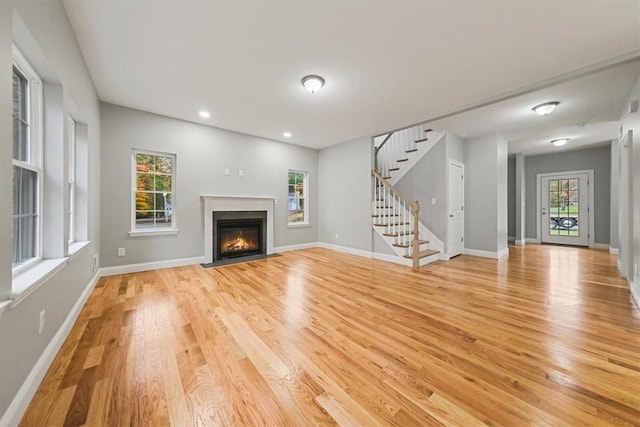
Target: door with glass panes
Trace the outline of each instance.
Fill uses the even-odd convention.
[[[541,178],[541,199],[542,203],[541,218],[541,242],[550,243],[588,246],[589,220],[588,212],[589,208],[589,178],[587,173],[572,173],[570,174],[546,175]]]

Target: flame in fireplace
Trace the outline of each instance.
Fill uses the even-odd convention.
[[[241,232],[235,238],[230,240],[224,241],[222,246],[225,251],[239,251],[251,249],[257,249],[257,243],[251,239],[246,239]]]

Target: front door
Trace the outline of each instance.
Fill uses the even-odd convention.
[[[541,220],[541,242],[549,243],[588,246],[589,242],[589,213],[589,178],[587,173],[569,173],[571,174],[546,175],[541,178],[541,199],[542,203]]]

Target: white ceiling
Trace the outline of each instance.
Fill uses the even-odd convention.
[[[364,135],[374,135],[439,116],[566,73],[618,57],[638,55],[640,47],[640,1],[545,2],[402,1],[309,1],[303,2],[231,1],[156,1],[64,0],[64,5],[101,99],[112,103],[281,141],[284,130],[293,132],[292,143],[318,149]],[[546,118],[553,127],[565,126],[560,113],[580,105],[583,131],[607,126],[590,124],[615,120],[616,116],[596,106],[582,107],[580,93],[547,94],[563,102],[558,114]],[[512,100],[514,110],[501,110],[500,122],[513,117],[505,126],[521,152],[541,138],[533,136],[536,126],[518,124],[519,114],[531,107]],[[313,73],[323,75],[327,85],[317,94],[309,95],[299,83],[302,76]],[[623,101],[603,93],[619,115]],[[196,113],[202,108],[211,111],[211,119],[200,119]],[[468,124],[469,135],[483,130]],[[484,123],[480,115],[469,118]],[[595,88],[607,93],[607,86]],[[546,126],[549,136],[555,132]]]

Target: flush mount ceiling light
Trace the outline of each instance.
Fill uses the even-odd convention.
[[[322,88],[325,82],[323,78],[317,75],[308,75],[303,77],[301,81],[302,85],[312,94],[317,92],[318,90]]]
[[[283,135],[283,137],[287,138],[291,138],[292,134],[291,132],[284,132]]]
[[[210,118],[210,113],[208,111],[202,110],[198,113],[201,118]]]
[[[559,104],[560,103],[555,101],[553,102],[549,102],[537,105],[532,108],[533,111],[542,116],[547,115],[553,112]]]
[[[559,147],[565,145],[569,140],[568,138],[564,138],[562,139],[558,139],[550,141],[554,146]]]

